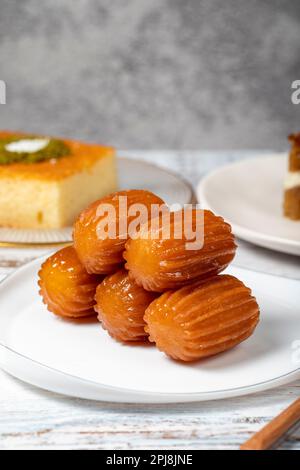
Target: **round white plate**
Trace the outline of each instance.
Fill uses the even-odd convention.
[[[0,286],[0,365],[7,372],[25,381],[51,391],[82,398],[107,401],[151,403],[186,402],[224,398],[257,392],[287,383],[300,377],[299,350],[300,331],[299,324],[300,282],[230,267],[229,272],[239,277],[248,285],[252,287],[261,307],[261,322],[255,333],[250,339],[228,352],[193,364],[183,364],[170,360],[153,346],[135,346],[123,345],[110,338],[97,321],[72,322],[59,319],[47,311],[38,295],[37,275],[41,262],[41,258],[23,267],[3,282]]]
[[[151,191],[158,195],[169,205],[177,203],[183,205],[191,202],[193,195],[193,190],[191,186],[177,174],[146,162],[122,157],[117,159],[119,185],[119,189],[146,189]],[[68,242],[72,240],[72,227],[68,227],[56,230],[52,229],[42,230],[18,229],[0,227],[0,243],[17,244],[56,244]]]
[[[300,255],[300,222],[287,219],[283,215],[283,183],[287,170],[287,154],[277,154],[242,161],[222,167],[205,177],[199,184],[197,191],[198,199],[203,208],[207,208],[218,214],[222,215],[232,226],[235,234],[241,238],[261,246],[279,251],[296,255]]]

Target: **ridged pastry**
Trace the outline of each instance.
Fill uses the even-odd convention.
[[[143,317],[146,309],[149,305],[158,295],[146,291],[140,287],[132,280],[130,280],[126,270],[123,269],[110,276],[106,277],[102,283],[98,287],[96,293],[96,305],[95,309],[98,313],[98,318],[102,325],[112,337],[122,342],[141,341],[147,340],[147,335],[144,330],[145,324]]]
[[[95,303],[94,299],[97,286],[102,281],[103,277],[95,275],[91,275],[86,272],[77,255],[73,247],[70,246],[62,249],[48,258],[43,264],[39,272],[39,278],[40,294],[49,311],[62,317],[78,318],[95,315],[94,307]]]
[[[259,308],[255,298],[251,295],[251,291],[241,281],[230,275],[219,275],[207,281],[182,288],[174,292],[170,291],[165,293],[153,302],[147,309],[144,318],[147,324],[145,329],[149,336],[150,341],[155,342],[157,347],[163,352],[174,359],[189,362],[217,354],[232,348],[248,338],[253,332],[259,320]]]
[[[151,206],[154,204],[160,205],[165,203],[159,197],[148,191],[140,190],[128,190],[115,193],[95,202],[82,212],[75,224],[73,235],[75,248],[81,261],[89,273],[104,274],[111,274],[121,267],[124,262],[122,254],[128,237],[128,233],[121,230],[118,215],[120,205],[119,200],[119,196],[126,196],[128,209],[132,204],[143,204],[146,208],[148,212],[145,222],[151,217]],[[99,215],[99,210],[107,204],[111,205],[116,211],[117,218],[116,233],[115,237],[100,238],[97,229],[102,222],[108,219],[107,214],[103,215]],[[128,224],[133,220],[133,217],[128,217],[125,223]]]
[[[162,236],[165,222],[161,217],[157,239],[153,239],[153,235],[146,229],[141,231],[141,237],[127,242],[124,257],[126,261],[126,267],[135,281],[145,289],[161,292],[171,289],[179,288],[191,282],[218,274],[226,268],[235,256],[236,247],[235,240],[229,224],[225,223],[223,219],[206,210],[202,211],[194,209],[189,211],[191,216],[193,230],[197,230],[198,235],[204,230],[203,246],[196,249],[187,249],[187,240],[183,228],[180,228],[180,238],[175,237],[179,213],[171,213],[170,232],[171,236],[167,239]],[[183,220],[184,212],[180,210],[180,216]]]

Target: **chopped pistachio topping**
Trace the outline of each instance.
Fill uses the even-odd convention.
[[[70,150],[66,143],[60,140],[43,137],[33,136],[20,137],[19,135],[6,138],[0,139],[0,165],[6,165],[16,163],[36,163],[48,160],[61,158],[70,154]]]

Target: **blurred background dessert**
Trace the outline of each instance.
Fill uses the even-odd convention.
[[[85,206],[100,197],[115,190],[117,186],[117,180],[114,148],[97,145],[85,144],[81,142],[2,131],[0,135],[0,225],[5,227],[41,229],[50,228],[55,229],[72,225],[76,217]]]
[[[286,176],[284,185],[285,191],[284,206],[284,210],[285,216],[293,220],[300,220],[300,133],[296,134],[290,135],[289,140],[291,141],[292,147],[289,156],[289,161],[288,172]]]

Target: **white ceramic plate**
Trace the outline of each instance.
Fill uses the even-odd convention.
[[[197,191],[198,200],[203,208],[207,208],[223,216],[233,227],[234,233],[241,238],[261,246],[279,251],[296,255],[300,255],[300,222],[287,219],[283,217],[283,183],[287,168],[287,154],[278,154],[246,160],[223,167],[206,176],[199,184]]]
[[[168,204],[173,204],[177,203],[183,205],[191,202],[193,195],[193,191],[190,185],[178,175],[162,168],[145,162],[122,157],[118,159],[119,189],[147,189],[158,195]],[[0,227],[0,243],[27,244],[56,244],[68,242],[72,240],[72,227],[55,230],[41,230],[17,229]]]
[[[0,289],[0,365],[7,372],[27,382],[55,392],[88,399],[123,402],[158,403],[198,401],[238,396],[264,390],[287,383],[300,377],[299,364],[295,348],[300,340],[299,315],[300,293],[300,282],[231,267],[228,272],[236,275],[252,288],[261,306],[261,322],[254,335],[236,348],[221,355],[193,364],[186,365],[170,360],[153,346],[133,346],[123,345],[111,339],[96,321],[76,323],[59,319],[47,311],[38,295],[37,275],[41,262],[40,258],[23,267],[2,283]]]

